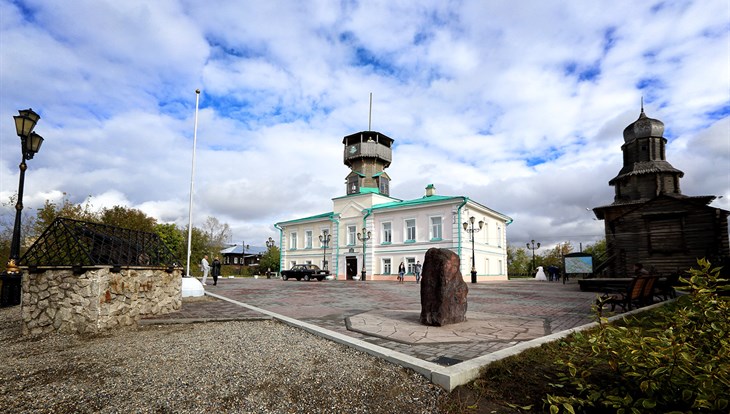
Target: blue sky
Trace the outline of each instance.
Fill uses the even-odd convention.
[[[585,209],[611,203],[614,189],[607,184],[621,169],[622,130],[638,117],[642,96],[647,115],[665,122],[668,162],[685,173],[681,190],[688,195],[723,195],[713,205],[730,210],[730,8],[725,0],[692,1],[500,2],[468,1],[308,1],[0,1],[0,199],[7,200],[17,189],[19,146],[11,117],[29,106],[43,116],[35,131],[47,138],[41,151],[28,165],[25,204],[30,210],[66,194],[77,203],[89,197],[96,208],[119,204],[138,208],[164,222],[187,223],[196,88],[201,90],[195,184],[194,221],[199,226],[210,215],[231,226],[236,240],[259,246],[270,236],[278,239],[272,223],[330,211],[332,198],[345,195],[341,138],[368,128],[369,94],[373,93],[372,128],[394,138],[391,195],[403,199],[421,197],[427,184],[434,184],[440,195],[465,195],[515,219],[507,230],[508,240],[519,247],[532,238],[546,246],[559,242],[589,243],[603,236],[603,226]]]

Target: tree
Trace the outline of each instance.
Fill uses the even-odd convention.
[[[103,208],[98,216],[101,223],[118,227],[147,232],[154,232],[157,222],[155,218],[147,216],[142,210],[116,205],[110,208]]]
[[[154,231],[160,238],[163,242],[172,252],[179,264],[183,263],[186,257],[187,246],[186,245],[186,234],[173,223],[167,224],[156,224],[154,230]]]
[[[507,248],[507,256],[508,274],[515,276],[529,274],[529,270],[531,265],[531,260],[525,248],[516,248],[512,245],[508,243]]]
[[[217,255],[223,248],[227,241],[232,238],[230,226],[226,223],[222,223],[215,217],[208,216],[203,226],[203,231],[205,234],[208,245],[206,246],[210,253]]]
[[[573,245],[568,241],[562,243],[558,243],[554,248],[544,254],[540,256],[539,265],[546,267],[552,265],[557,267],[562,268],[563,262],[563,257],[573,251]]]
[[[270,268],[271,271],[278,272],[280,263],[280,249],[276,246],[272,246],[263,254],[259,263],[259,267],[262,271],[266,270],[267,272]]]
[[[34,235],[39,236],[56,218],[61,217],[84,221],[99,222],[99,218],[98,214],[92,211],[92,206],[90,202],[91,197],[87,198],[84,204],[76,204],[71,202],[68,198],[64,191],[62,200],[60,205],[46,199],[44,206],[37,211],[36,218],[33,228]]]
[[[606,238],[600,240],[593,244],[588,245],[583,251],[584,253],[591,254],[593,258],[593,265],[594,269],[599,269],[606,260]]]

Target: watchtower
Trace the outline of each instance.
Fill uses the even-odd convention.
[[[344,164],[352,170],[346,177],[346,195],[366,193],[375,193],[389,196],[389,188],[390,178],[384,171],[390,164],[392,160],[392,149],[393,139],[381,133],[374,131],[363,131],[343,137],[344,151]]]

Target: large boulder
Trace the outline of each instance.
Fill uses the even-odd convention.
[[[447,249],[431,248],[426,253],[422,270],[421,291],[421,308],[420,322],[425,325],[434,326],[442,326],[466,321],[468,286],[463,280],[460,270],[460,258],[452,251]]]

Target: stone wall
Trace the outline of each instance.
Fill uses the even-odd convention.
[[[182,303],[181,290],[181,272],[178,268],[170,274],[163,270],[143,269],[125,269],[118,273],[113,273],[108,267],[88,271],[79,275],[74,275],[71,270],[47,270],[41,273],[25,273],[22,282],[22,329],[24,334],[36,335],[52,332],[75,333],[94,333],[120,326],[134,325],[142,317],[169,313],[180,309]]]

